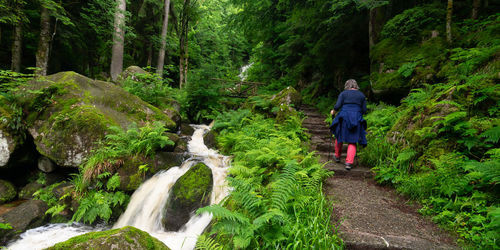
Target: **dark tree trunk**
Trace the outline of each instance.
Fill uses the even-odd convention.
[[[157,65],[157,69],[156,73],[161,77],[163,76],[163,70],[165,54],[166,41],[168,26],[169,12],[170,4],[170,0],[165,0],[164,3],[164,16],[161,34],[161,44],[159,52]]]
[[[23,23],[19,22],[15,25],[14,32],[14,39],[12,47],[12,53],[11,70],[15,72],[20,72],[21,68],[21,64],[22,46],[22,29]]]
[[[473,0],[472,6],[473,5],[471,17],[473,19],[477,19],[479,13],[479,9],[481,4],[481,1],[479,0]]]
[[[447,40],[450,44],[452,41],[452,32],[451,27],[453,8],[453,0],[448,0],[447,9],[446,26],[446,34]]]
[[[150,41],[148,48],[147,66],[151,66],[152,65],[153,51],[152,44]]]
[[[125,33],[125,18],[126,4],[126,0],[117,0],[117,6],[115,11],[114,24],[113,44],[112,49],[112,56],[110,70],[111,80],[115,81],[120,73],[122,72],[123,68],[124,39]]]
[[[50,35],[50,17],[48,9],[42,6],[41,10],[40,29],[40,33],[38,46],[36,54],[36,65],[37,69],[36,71],[36,75],[41,76],[46,76],[47,72],[49,57]]]
[[[188,41],[187,36],[188,30],[189,8],[190,0],[184,0],[184,4],[181,19],[180,42],[180,56],[179,73],[180,77],[179,86],[180,88],[184,88],[187,82],[188,62]]]
[[[369,48],[371,49],[375,44],[375,24],[376,14],[376,10],[375,8],[371,8],[369,11]]]

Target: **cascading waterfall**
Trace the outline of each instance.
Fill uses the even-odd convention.
[[[228,195],[229,190],[225,182],[230,161],[229,157],[219,155],[216,151],[207,148],[203,141],[203,136],[210,128],[204,125],[191,125],[196,129],[188,145],[188,152],[192,156],[180,166],[171,168],[167,171],[160,172],[142,184],[133,194],[125,212],[120,217],[112,228],[120,228],[126,226],[133,226],[147,232],[166,244],[170,249],[194,249],[198,237],[210,223],[212,215],[206,213],[199,215],[192,216],[188,222],[177,232],[168,232],[164,231],[161,220],[169,193],[176,181],[198,162],[202,162],[212,170],[213,182],[210,204],[220,203]],[[108,229],[103,227],[91,227],[76,223],[71,225],[65,224],[53,224],[29,230],[21,235],[21,239],[9,245],[7,249],[42,249],[84,233]]]

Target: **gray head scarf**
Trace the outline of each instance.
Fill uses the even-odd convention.
[[[359,89],[359,87],[357,83],[354,79],[350,79],[345,82],[345,86],[344,89]]]

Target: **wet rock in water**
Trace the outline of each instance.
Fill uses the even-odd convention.
[[[178,142],[176,144],[174,151],[176,153],[183,153],[188,151],[188,143],[186,138],[180,138]]]
[[[209,131],[203,135],[203,140],[205,145],[209,148],[215,148],[216,146],[216,136],[214,131],[211,130]]]
[[[12,230],[5,230],[0,233],[0,245],[4,245],[10,239],[15,237],[25,231],[29,229],[43,225],[46,220],[47,216],[45,214],[48,208],[46,203],[40,200],[28,200],[15,208],[4,214],[0,215],[0,223],[9,224],[12,226]]]
[[[12,200],[16,198],[17,195],[16,190],[13,184],[5,180],[0,180],[0,204],[3,204]]]
[[[182,176],[177,181],[174,185],[168,199],[163,217],[162,222],[166,230],[171,231],[178,231],[184,224],[188,222],[191,215],[199,208],[208,205],[210,201],[210,196],[213,184],[213,178],[211,169],[202,163],[198,163]]]
[[[64,242],[59,243],[47,249],[49,250],[83,249],[148,249],[163,250],[169,249],[165,244],[148,234],[148,233],[134,227],[128,226],[126,227],[98,232],[92,232],[74,237]]]
[[[19,193],[19,199],[32,199],[35,192],[44,187],[44,185],[37,182],[33,182],[28,184],[21,189]]]
[[[170,152],[157,152],[155,156],[155,162],[151,170],[152,173],[156,173],[162,170],[167,170],[171,168],[171,167],[180,166],[187,157],[184,153]]]
[[[192,128],[189,124],[185,123],[181,123],[180,128],[181,135],[185,135],[189,136],[193,135],[194,131],[195,131],[194,128]]]
[[[28,107],[28,117],[29,131],[39,152],[49,158],[61,167],[78,167],[82,162],[96,146],[96,142],[103,139],[110,126],[119,126],[125,129],[133,122],[141,126],[147,122],[160,121],[166,125],[164,126],[172,131],[177,128],[177,124],[157,108],[145,102],[112,83],[94,80],[73,72],[62,72],[34,80],[21,92],[28,93],[22,100],[24,106]],[[32,94],[27,90],[35,90],[38,92]]]
[[[44,172],[47,173],[53,172],[56,168],[57,166],[48,158],[44,156],[43,156],[38,159],[38,169],[39,169]]]

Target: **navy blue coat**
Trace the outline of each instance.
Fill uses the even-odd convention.
[[[345,90],[340,95],[334,108],[337,112],[340,109],[335,118],[330,126],[330,130],[335,136],[338,142],[349,143],[358,143],[362,145],[367,145],[366,134],[367,125],[362,115],[362,114],[366,113],[366,99],[363,93],[357,90]]]

